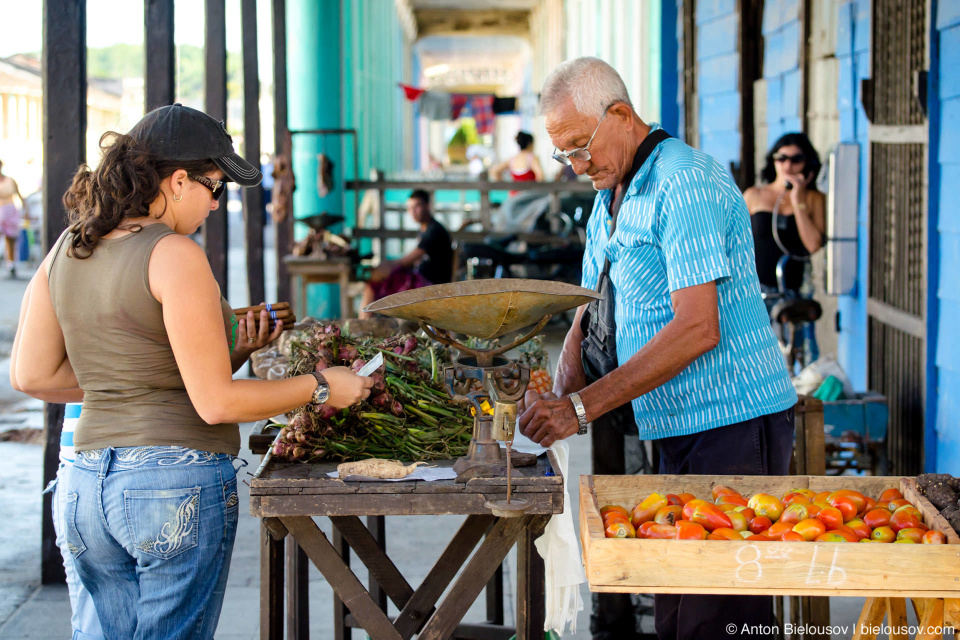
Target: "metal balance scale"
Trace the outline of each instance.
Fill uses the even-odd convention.
[[[517,422],[517,403],[526,391],[530,375],[529,367],[504,357],[504,353],[526,342],[539,333],[554,315],[580,306],[600,296],[594,291],[566,283],[525,279],[491,279],[466,281],[430,286],[394,294],[372,303],[364,310],[419,323],[424,332],[436,341],[457,348],[461,355],[454,364],[444,366],[444,381],[453,400],[473,406],[475,415],[472,438],[467,455],[458,459],[454,465],[458,483],[481,477],[507,477],[507,498],[485,503],[499,517],[521,516],[527,507],[526,501],[512,498],[512,467],[536,464],[536,456],[511,450]],[[514,332],[534,324],[532,330],[506,345],[491,349],[473,349],[456,340],[454,334],[491,340]],[[480,405],[486,399],[493,408],[493,416],[486,414]],[[501,441],[506,443],[506,456],[500,448]]]

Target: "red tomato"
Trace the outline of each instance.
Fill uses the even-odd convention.
[[[667,505],[667,501],[665,497],[658,493],[652,493],[635,507],[631,515],[631,523],[636,527],[647,521],[653,520],[656,514],[659,510]]]
[[[606,528],[605,533],[605,537],[610,538],[631,538],[635,537],[635,531],[629,522],[619,521],[615,521]]]
[[[816,517],[824,523],[828,531],[836,529],[843,525],[843,516],[839,509],[832,507],[827,507],[819,511]]]
[[[687,521],[682,520],[677,523],[676,528],[677,529],[675,539],[678,540],[703,540],[707,538],[707,532],[701,525]]]
[[[684,520],[691,520],[692,515],[694,510],[698,505],[703,504],[709,504],[704,500],[695,498],[687,502],[683,506],[682,515]]]
[[[826,532],[826,528],[823,522],[814,518],[809,518],[799,522],[793,527],[793,531],[799,533],[806,541],[810,541],[814,540],[821,535]]]
[[[890,528],[896,531],[907,528],[921,528],[925,530],[929,527],[924,526],[922,520],[922,516],[918,509],[912,506],[904,506],[899,508],[891,515]]]
[[[708,539],[718,539],[739,541],[743,539],[740,534],[740,533],[730,528],[722,527],[711,532],[710,536],[708,536]]]
[[[833,499],[841,497],[849,498],[853,503],[856,508],[855,513],[860,513],[866,503],[866,496],[857,491],[851,490],[839,490],[834,492],[828,497],[827,502],[832,504]]]
[[[778,522],[770,526],[764,533],[764,535],[774,540],[781,540],[784,533],[791,531],[793,524]]]
[[[600,509],[600,513],[601,517],[605,517],[607,513],[612,512],[618,512],[629,519],[630,513],[627,509],[619,505],[605,505]]]
[[[772,525],[770,519],[764,516],[755,516],[749,523],[748,527],[751,532],[755,534],[759,534],[769,529]]]
[[[855,519],[849,521],[839,529],[851,529],[860,539],[869,538],[873,530],[863,521],[855,518]]]
[[[872,499],[874,498],[867,497],[865,504],[863,508],[858,514],[863,514],[877,507],[877,500]]]
[[[946,540],[944,534],[938,531],[930,530],[923,534],[921,541],[922,544],[946,544]]]
[[[642,524],[639,528],[636,529],[638,538],[647,538],[649,529],[657,523],[651,520]]]
[[[722,494],[715,501],[716,505],[726,504],[730,505],[747,507],[748,503],[746,499],[739,495]]]
[[[677,527],[672,525],[658,524],[654,523],[647,531],[645,536],[649,539],[676,539]]]
[[[715,506],[708,503],[696,505],[690,518],[691,521],[700,524],[706,529],[710,531],[723,527],[732,528],[732,524],[729,517],[723,512]]]
[[[757,515],[754,510],[749,507],[736,507],[734,510],[741,513],[747,518],[748,522],[753,520]]]
[[[916,543],[921,543],[923,537],[926,532],[924,529],[910,527],[908,528],[900,529],[897,533],[897,539],[899,540],[905,538],[909,539]]]
[[[889,502],[895,500],[902,499],[904,497],[898,488],[891,488],[883,491],[878,500],[878,502]]]
[[[799,533],[791,530],[784,533],[780,540],[787,542],[803,542],[807,540]]]
[[[666,494],[665,496],[668,502],[668,506],[672,505],[681,506],[682,508],[683,503],[678,495],[672,494]]]
[[[654,518],[654,522],[661,524],[675,525],[682,518],[682,507],[678,505],[669,505],[660,509],[656,514]]]
[[[879,507],[877,507],[865,513],[862,519],[871,529],[890,525],[891,517],[892,516],[891,512],[886,509]]]
[[[796,524],[809,517],[809,512],[806,504],[794,503],[785,508],[779,520],[781,522],[792,524]]]

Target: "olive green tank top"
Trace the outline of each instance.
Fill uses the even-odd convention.
[[[66,232],[60,239],[48,271],[49,287],[54,310],[63,331],[67,355],[84,394],[83,409],[74,437],[76,451],[115,447],[180,445],[202,451],[237,455],[241,443],[237,423],[210,425],[203,421],[190,401],[166,333],[160,304],[151,294],[148,276],[149,259],[159,239],[175,232],[163,224],[152,224],[120,238],[102,239],[89,258],[79,259],[67,256]],[[228,303],[220,297],[229,344],[235,336],[235,317]]]

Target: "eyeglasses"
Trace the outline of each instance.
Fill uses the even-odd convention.
[[[210,190],[214,199],[219,199],[225,190],[226,185],[226,181],[220,180],[214,180],[201,175],[188,175],[188,177],[198,183]]]
[[[593,139],[598,131],[601,124],[608,112],[609,108],[614,105],[610,104],[605,110],[598,123],[598,125],[585,146],[581,148],[574,149],[568,152],[560,151],[555,147],[552,156],[553,159],[566,166],[572,166],[571,160],[574,159],[585,162],[589,162],[592,157],[588,149]]]
[[[776,162],[789,162],[795,164],[801,164],[805,162],[805,157],[803,154],[789,155],[782,154],[778,154],[773,156],[773,160]]]

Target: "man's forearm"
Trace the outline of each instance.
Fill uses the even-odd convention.
[[[582,390],[587,385],[581,357],[581,348],[584,337],[580,327],[580,320],[585,307],[579,307],[572,325],[565,339],[560,355],[554,382],[554,392],[558,397]]]

